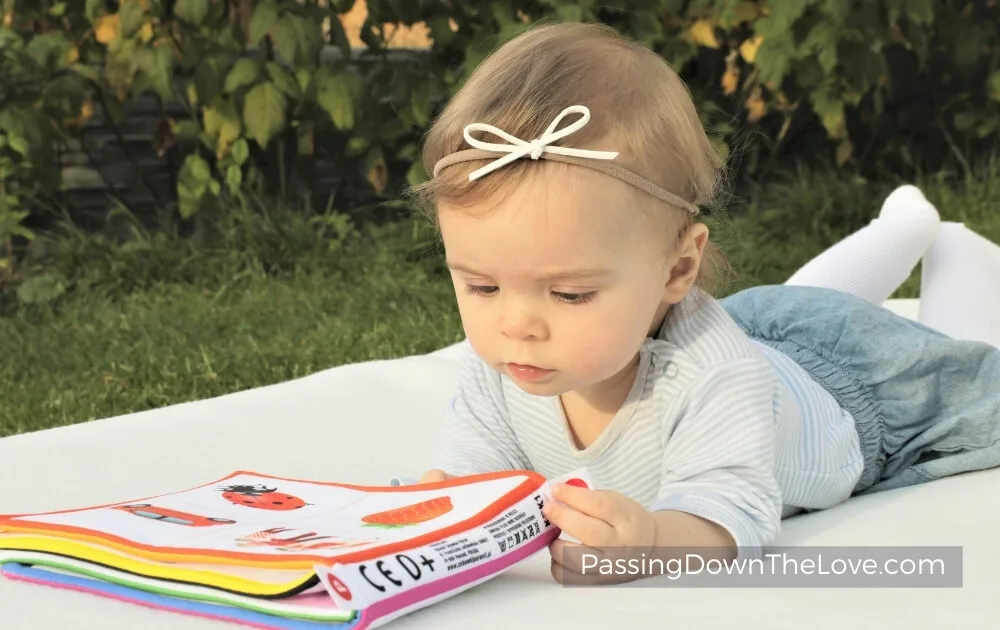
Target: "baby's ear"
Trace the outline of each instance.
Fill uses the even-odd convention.
[[[665,289],[664,299],[672,304],[678,303],[684,299],[697,279],[706,245],[709,237],[709,228],[701,223],[695,223],[688,228],[680,239],[676,250],[671,258],[672,265]]]

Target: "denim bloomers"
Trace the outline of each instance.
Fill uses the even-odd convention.
[[[811,375],[855,418],[865,466],[853,494],[867,494],[926,482],[962,473],[1000,466],[1000,348],[984,343],[954,339],[851,294],[830,289],[783,285],[754,287],[721,299],[720,303],[749,337],[788,355]]]

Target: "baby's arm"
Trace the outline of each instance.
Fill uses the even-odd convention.
[[[781,495],[775,475],[776,405],[777,379],[763,360],[746,358],[711,366],[670,407],[664,419],[664,438],[667,444],[661,464],[661,491],[651,510],[657,523],[657,547],[690,547],[723,545],[735,552],[739,547],[741,555],[772,542],[780,529]]]
[[[449,405],[440,445],[431,470],[421,475],[421,482],[441,480],[451,477],[506,470],[530,469],[530,464],[520,448],[510,423],[499,376],[479,359],[470,348],[462,361],[456,392]]]

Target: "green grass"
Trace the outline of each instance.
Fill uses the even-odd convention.
[[[56,236],[43,248],[49,265],[63,274],[70,291],[50,305],[20,306],[0,318],[0,436],[123,414],[275,383],[346,363],[429,352],[462,338],[450,284],[437,252],[427,246],[429,235],[404,221],[345,239],[339,218],[306,217],[290,209],[258,204],[231,211],[196,240],[165,232],[139,234],[125,246],[72,231]],[[746,199],[736,199],[728,221],[712,224],[737,274],[726,293],[757,284],[779,283],[810,258],[871,219],[894,183],[860,183],[826,173],[800,172],[743,193]],[[960,182],[941,175],[918,182],[946,220],[959,221],[1000,243],[1000,162],[985,165],[975,177]],[[919,269],[895,296],[915,296],[919,287]]]
[[[217,395],[300,377],[340,364],[429,352],[461,339],[461,327],[450,297],[451,287],[425,263],[407,256],[409,240],[406,229],[387,230],[381,234],[379,247],[362,241],[341,269],[307,270],[277,278],[253,274],[227,284],[207,277],[203,283],[160,283],[122,295],[103,293],[96,288],[67,297],[54,308],[24,308],[0,321],[0,436],[78,422]]]

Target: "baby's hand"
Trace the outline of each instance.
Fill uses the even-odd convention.
[[[419,481],[420,484],[442,481],[453,478],[453,476],[449,475],[443,471],[438,469],[433,469],[424,473],[421,477]]]
[[[595,584],[617,582],[632,579],[627,572],[612,571],[612,575],[604,575],[598,568],[619,557],[640,559],[651,551],[656,541],[656,523],[653,515],[637,502],[617,492],[594,490],[557,483],[553,490],[553,498],[557,501],[544,506],[543,513],[552,524],[580,542],[579,544],[560,539],[553,541],[549,547],[552,557],[551,572],[557,582],[565,584]],[[588,563],[584,567],[584,555]]]

